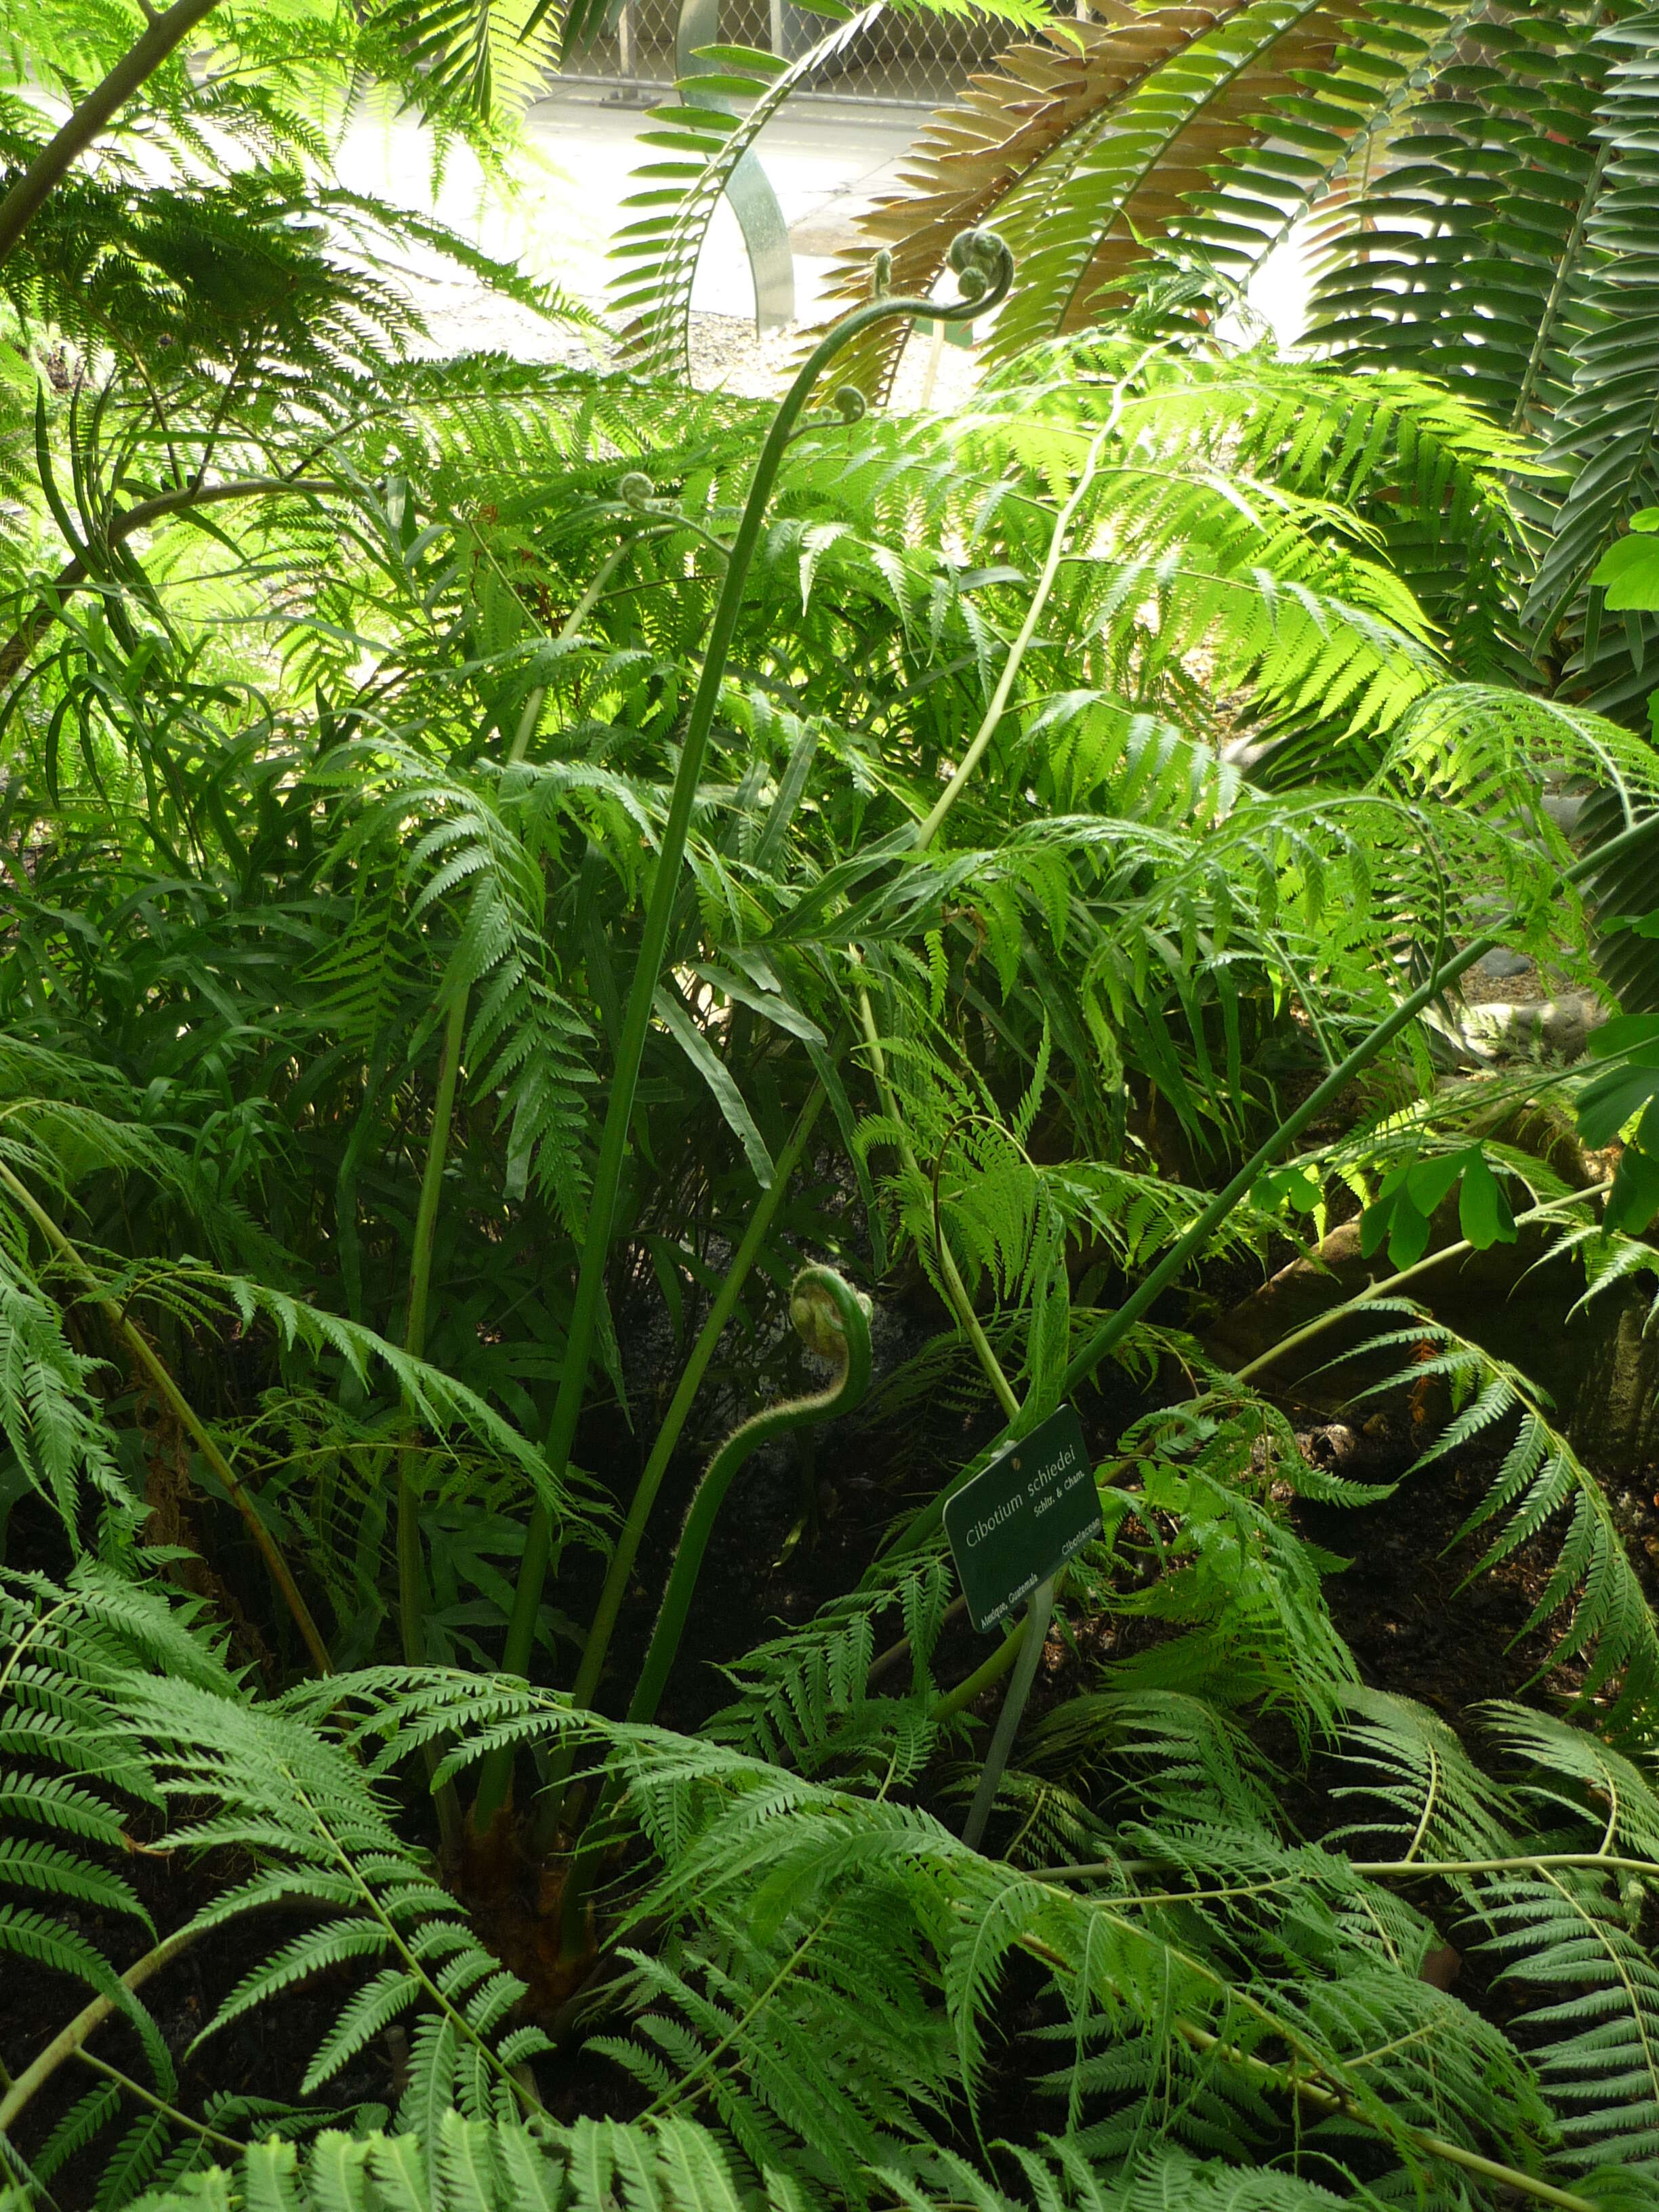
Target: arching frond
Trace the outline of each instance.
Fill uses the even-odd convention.
[[[1431,1376],[1445,1378],[1458,1411],[1417,1466],[1429,1466],[1473,1437],[1499,1429],[1510,1439],[1485,1498],[1458,1533],[1463,1538],[1502,1520],[1475,1571],[1503,1560],[1565,1516],[1559,1551],[1522,1635],[1566,1615],[1547,1663],[1573,1662],[1583,1670],[1578,1697],[1607,1701],[1607,1726],[1639,1742],[1651,1735],[1659,1693],[1659,1622],[1628,1554],[1607,1495],[1517,1371],[1441,1323],[1425,1316],[1368,1340],[1347,1358],[1431,1348],[1432,1358],[1414,1357],[1407,1372],[1414,1382]],[[1399,1387],[1397,1375],[1364,1395]]]

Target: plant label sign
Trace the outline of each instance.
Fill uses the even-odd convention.
[[[1090,1456],[1075,1410],[1067,1404],[1006,1451],[948,1500],[943,1511],[945,1530],[975,1630],[988,1632],[1030,1597],[1031,1592],[1101,1532],[1103,1524]]]

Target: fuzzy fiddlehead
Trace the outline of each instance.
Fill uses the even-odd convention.
[[[867,1302],[834,1270],[814,1263],[799,1271],[790,1288],[790,1321],[808,1349],[830,1361],[835,1370],[826,1388],[772,1405],[737,1427],[713,1456],[691,1500],[657,1620],[627,1715],[629,1723],[648,1723],[653,1717],[679,1646],[696,1584],[720,1510],[738,1471],[762,1445],[812,1421],[831,1419],[856,1408],[867,1389],[872,1368]],[[579,1957],[590,1940],[587,1908],[592,1884],[611,1841],[608,1816],[621,1791],[614,1767],[607,1777],[566,1875],[562,1910],[562,1950],[567,1962]]]
[[[734,1477],[758,1449],[794,1429],[852,1411],[861,1402],[870,1380],[871,1354],[867,1302],[830,1267],[813,1264],[799,1272],[790,1289],[790,1319],[806,1348],[831,1363],[835,1371],[825,1388],[766,1407],[735,1429],[709,1462],[688,1510],[664,1599],[628,1713],[629,1722],[649,1723],[654,1715],[680,1643],[692,1595],[717,1518]]]

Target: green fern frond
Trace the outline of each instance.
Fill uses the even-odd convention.
[[[1544,1669],[1570,1660],[1583,1663],[1579,1700],[1607,1701],[1608,1727],[1641,1741],[1651,1733],[1659,1705],[1659,1623],[1628,1555],[1610,1502],[1601,1485],[1545,1413],[1535,1392],[1519,1372],[1444,1325],[1425,1316],[1415,1325],[1377,1335],[1344,1356],[1346,1359],[1411,1348],[1415,1355],[1408,1369],[1363,1394],[1369,1396],[1425,1376],[1444,1377],[1463,1405],[1416,1464],[1425,1467],[1472,1438],[1513,1419],[1516,1431],[1485,1497],[1458,1532],[1455,1543],[1503,1519],[1474,1574],[1495,1565],[1565,1516],[1558,1553],[1532,1613],[1517,1633],[1527,1635],[1565,1614]],[[1423,1346],[1434,1347],[1433,1358],[1421,1359]]]
[[[325,2132],[303,2148],[275,2137],[250,2145],[238,2169],[213,2166],[144,2197],[145,2212],[225,2212],[234,2201],[283,2208],[283,2212],[368,2212],[389,2203],[410,2212],[601,2212],[618,2202],[671,2207],[673,2212],[760,2212],[767,2203],[793,2207],[786,2175],[768,2173],[769,2194],[722,2137],[688,2119],[670,2118],[628,2123],[580,2119],[567,2128],[548,2118],[533,2124],[468,2118],[450,2112],[428,2146],[416,2136]]]
[[[617,232],[611,251],[627,264],[612,283],[612,307],[627,319],[630,356],[643,373],[689,378],[689,316],[692,283],[708,230],[728,184],[745,161],[753,161],[754,141],[789,97],[842,55],[878,18],[867,7],[825,31],[808,52],[787,65],[771,54],[747,47],[723,47],[704,58],[701,71],[680,81],[676,105],[651,110],[652,128],[641,141],[672,158],[647,161],[635,172],[644,185],[623,200],[624,210],[642,210]],[[740,121],[730,104],[735,97],[752,103]]]

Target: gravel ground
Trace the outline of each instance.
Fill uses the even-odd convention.
[[[434,355],[474,350],[500,350],[520,361],[559,362],[578,367],[602,365],[614,352],[611,338],[598,312],[591,331],[552,323],[468,280],[422,275],[411,286],[428,326]],[[758,337],[749,318],[694,311],[690,319],[691,377],[696,388],[754,398],[777,397],[784,391],[805,344],[805,333],[795,328]],[[922,336],[907,344],[891,400],[896,412],[912,412],[927,405],[940,412],[962,405],[977,382],[977,362],[969,350]]]
[[[796,329],[757,338],[752,323],[745,319],[696,313],[690,318],[691,379],[699,390],[725,389],[750,397],[775,397],[783,392],[805,348],[806,334]],[[944,344],[935,349],[929,338],[913,338],[907,345],[896,380],[890,404],[896,413],[920,412],[926,406],[941,413],[963,404],[977,382],[977,362],[965,349]],[[826,385],[833,389],[833,369]]]

